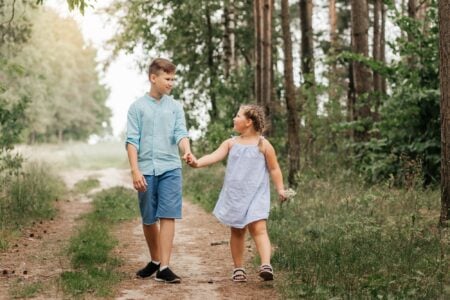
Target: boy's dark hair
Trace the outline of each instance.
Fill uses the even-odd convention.
[[[176,67],[172,62],[166,59],[162,58],[156,58],[151,62],[149,66],[148,73],[149,77],[152,74],[158,75],[161,71],[163,71],[170,74],[175,73]]]

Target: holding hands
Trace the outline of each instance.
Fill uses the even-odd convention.
[[[183,156],[183,160],[190,166],[194,168],[196,168],[198,164],[196,158],[190,151]]]

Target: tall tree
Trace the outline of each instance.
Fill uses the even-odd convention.
[[[369,95],[372,89],[371,73],[368,67],[362,63],[354,60],[352,68],[353,68],[353,78],[355,89],[356,102],[354,110],[355,112],[355,120],[360,123],[354,133],[355,140],[361,141],[368,140],[368,124],[371,118],[370,100]],[[368,57],[368,31],[369,27],[368,4],[367,0],[351,0],[352,18],[351,16],[352,30],[352,51],[363,56]]]
[[[305,158],[308,158],[309,155],[313,153],[313,146],[315,139],[313,125],[313,123],[316,117],[318,106],[317,104],[316,93],[314,51],[314,35],[312,23],[313,9],[313,0],[300,0],[299,5],[301,36],[301,74],[303,78],[303,95],[302,93],[304,111],[307,140],[305,152]]]
[[[446,221],[450,220],[450,17],[450,0],[439,0],[439,20],[440,40],[439,44],[440,58],[440,86],[441,98],[440,102],[441,111],[440,115],[441,119],[441,205],[440,224],[444,225]]]
[[[300,11],[301,31],[301,70],[304,78],[304,82],[307,88],[314,87],[315,83],[314,60],[314,36],[312,24],[313,6],[313,0],[299,0]]]
[[[254,0],[254,18],[255,40],[255,93],[256,101],[265,108],[267,114],[270,119],[271,111],[271,100],[273,80],[272,75],[272,25],[273,3],[271,0]]]
[[[383,19],[384,15],[383,12],[384,8],[384,4],[382,0],[374,0],[373,11],[373,50],[373,60],[384,63],[384,33],[383,26],[384,24]],[[378,113],[381,102],[381,96],[383,93],[383,79],[379,72],[375,71],[373,73],[373,86],[375,94],[374,96],[375,98],[374,108],[375,112],[375,117],[378,118]]]
[[[289,7],[288,0],[281,0],[281,16],[283,36],[284,56],[284,72],[285,94],[288,118],[287,124],[288,126],[288,152],[289,172],[288,179],[289,185],[294,186],[296,185],[295,176],[298,172],[300,168],[300,150],[299,127],[298,113],[297,111],[295,87],[293,77],[292,38],[291,40],[290,24]]]
[[[223,16],[224,32],[223,42],[224,54],[224,75],[227,79],[230,73],[236,68],[237,63],[236,59],[235,46],[235,15],[234,0],[224,0],[224,12]]]

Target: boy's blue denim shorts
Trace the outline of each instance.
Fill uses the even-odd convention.
[[[139,204],[143,224],[150,225],[157,222],[161,218],[180,219],[182,215],[182,178],[181,169],[179,168],[164,173],[158,176],[152,175],[144,175],[147,183],[147,190],[144,192],[138,192]]]

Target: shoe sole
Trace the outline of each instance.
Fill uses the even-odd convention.
[[[260,271],[259,276],[265,281],[270,281],[274,279],[273,273],[269,272],[263,272],[265,271],[261,272]]]
[[[179,279],[175,279],[171,281],[166,280],[158,278],[155,277],[155,281],[169,283],[179,283],[182,281]]]

